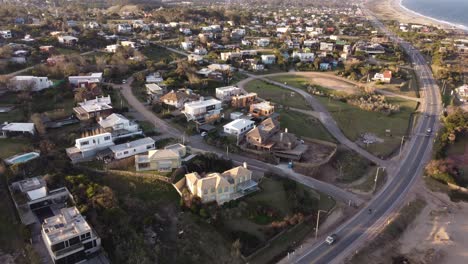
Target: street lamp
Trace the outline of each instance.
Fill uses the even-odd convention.
[[[374,181],[374,186],[373,191],[374,193],[376,189],[376,185],[377,183],[379,170],[382,169],[384,171],[386,167],[378,167],[376,173]]]
[[[399,156],[400,160],[401,159],[402,149],[404,140],[406,136],[402,136],[400,147]]]
[[[328,213],[328,211],[322,210],[318,210],[317,215],[316,227],[315,232],[315,239],[317,239],[319,224],[320,213],[323,212]]]

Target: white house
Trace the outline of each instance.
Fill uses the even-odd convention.
[[[143,133],[139,126],[136,122],[131,121],[122,115],[120,114],[114,113],[105,118],[101,118],[98,122],[99,126],[105,131],[111,133],[113,140],[126,137],[137,135]]]
[[[225,86],[227,87],[222,87],[216,88],[216,98],[223,101],[230,101],[233,96],[239,95],[243,93],[243,89],[233,86]]]
[[[191,62],[199,63],[203,61],[203,56],[194,54],[190,54],[188,56],[187,54],[187,59],[190,63]]]
[[[10,123],[6,122],[2,124],[0,124],[0,137],[5,137],[9,135],[7,134],[22,134],[27,133],[31,135],[35,135],[36,132],[34,123]]]
[[[12,38],[12,34],[10,30],[2,30],[1,32],[0,30],[0,34],[2,38],[7,39]]]
[[[181,48],[185,50],[189,50],[193,48],[193,42],[189,41],[185,42],[181,42]]]
[[[119,145],[117,145],[111,146],[110,149],[112,152],[115,159],[121,159],[129,157],[146,152],[150,150],[154,150],[155,148],[155,142],[152,138],[148,137],[140,139]]]
[[[258,39],[257,42],[256,40],[257,46],[262,47],[266,47],[270,44],[270,40],[266,38],[260,38],[262,39]]]
[[[199,101],[192,101],[194,102],[185,103],[183,112],[187,118],[187,121],[195,120],[198,123],[204,123],[219,119],[221,116],[222,106],[222,102],[216,99],[211,99],[205,100],[202,96]]]
[[[323,51],[329,51],[329,52],[333,51],[334,47],[334,43],[320,42],[320,50]]]
[[[147,94],[152,97],[156,97],[161,96],[163,95],[164,89],[157,84],[155,83],[148,83],[150,84],[145,84],[146,90],[147,90]]]
[[[25,76],[15,76],[10,80],[10,84],[14,87],[15,90],[20,91],[30,88],[33,91],[40,91],[44,89],[50,88],[53,84],[53,82],[48,79],[48,77]]]
[[[159,72],[155,72],[157,73],[152,73],[146,76],[146,83],[154,83],[159,84],[163,82],[164,80],[161,76]]]
[[[77,44],[77,43],[79,39],[75,37],[71,36],[58,36],[58,39],[59,43],[70,46]]]
[[[124,47],[130,47],[135,49],[136,47],[136,43],[132,41],[121,41],[120,44]]]
[[[112,134],[108,132],[104,133],[98,134],[85,137],[81,138],[75,140],[75,146],[66,149],[67,156],[73,161],[71,162],[76,162],[87,159],[94,158],[98,151],[100,151],[110,147],[114,145],[113,141]]]
[[[96,97],[96,99],[90,100],[86,100],[82,102],[78,103],[78,106],[73,108],[73,110],[77,118],[81,120],[88,120],[93,118],[108,117],[112,112],[112,104],[110,95],[106,97],[102,96],[103,97]]]
[[[267,65],[274,64],[276,60],[276,56],[274,55],[261,55],[261,59],[262,63]]]
[[[390,83],[391,81],[392,76],[392,72],[388,70],[386,70],[382,73],[376,73],[373,78],[374,81],[380,81],[386,83]]]
[[[114,44],[110,45],[107,45],[105,49],[105,51],[111,53],[115,53],[120,46],[121,48],[121,45],[119,44]]]
[[[54,264],[67,263],[79,263],[85,261],[89,255],[99,251],[101,247],[101,240],[76,207],[62,208],[59,214],[45,219],[42,225],[41,232],[41,236],[47,250]]]
[[[133,32],[131,31],[133,30],[131,25],[129,24],[119,24],[117,27],[117,31],[120,33],[125,33],[123,34],[129,33]]]
[[[298,59],[302,62],[313,62],[315,57],[315,54],[310,52],[298,52],[294,51],[292,55],[292,56],[294,59]]]
[[[457,96],[462,102],[466,102],[468,98],[468,85],[466,84],[463,85],[457,88],[455,88],[455,92]]]
[[[223,126],[223,132],[227,134],[236,136],[240,136],[246,133],[252,129],[253,127],[254,129],[255,122],[251,120],[243,119],[235,119],[235,120]]]
[[[101,82],[103,78],[102,75],[103,75],[101,71],[100,73],[90,73],[89,75],[77,76],[68,76],[69,82],[72,86],[77,87],[85,85],[92,83],[99,83]]]

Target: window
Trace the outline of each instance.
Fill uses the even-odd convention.
[[[105,136],[107,137],[104,137],[105,142],[106,141],[110,140],[110,136]]]
[[[89,145],[89,141],[83,141],[79,144],[82,146]]]
[[[57,251],[65,248],[65,243],[63,242],[59,242],[59,243],[52,245],[51,248],[52,251],[55,252]]]
[[[228,192],[229,187],[227,185],[224,189],[224,192]]]
[[[153,145],[147,145],[147,147],[145,148],[149,149],[153,148]]]
[[[221,186],[218,190],[218,193],[221,194],[222,192],[222,188]]]
[[[70,246],[77,244],[81,241],[80,240],[78,236],[74,237],[68,240]]]
[[[203,192],[203,194],[206,194],[204,195],[208,194],[208,190],[205,189]]]
[[[128,151],[124,151],[124,155],[128,154]]]
[[[211,193],[214,193],[215,192],[215,188],[213,186],[211,189]]]

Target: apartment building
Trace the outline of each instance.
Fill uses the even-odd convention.
[[[183,112],[187,118],[187,121],[194,121],[199,124],[208,123],[217,120],[221,117],[222,106],[222,102],[216,99],[209,99],[205,101],[203,97],[198,101],[190,102],[185,104]]]

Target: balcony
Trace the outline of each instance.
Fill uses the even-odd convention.
[[[56,258],[60,258],[62,256],[75,251],[84,250],[84,247],[82,243],[80,242],[76,244],[60,250],[54,252],[56,257]]]

